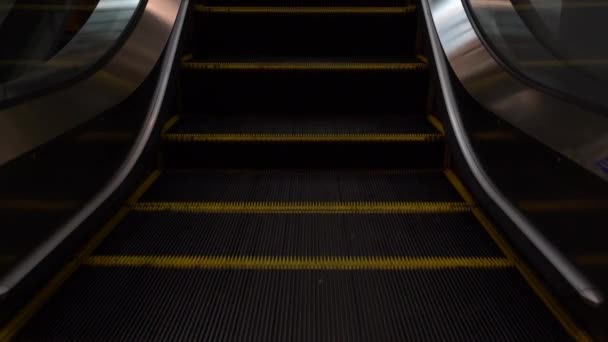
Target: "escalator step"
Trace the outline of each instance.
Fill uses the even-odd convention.
[[[425,258],[417,257],[327,257],[289,257],[255,256],[251,257],[245,256],[161,256],[101,255],[89,257],[82,265],[98,267],[136,267],[182,269],[200,269],[204,270],[219,269],[250,270],[297,270],[301,271],[322,270],[342,271],[351,270],[406,270],[491,269],[509,268],[514,267],[514,262],[504,257],[499,258],[495,257],[429,257]]]
[[[558,322],[529,288],[514,268],[387,271],[374,269],[342,271],[314,270],[305,271],[279,270],[172,269],[148,267],[88,267],[82,268],[29,323],[16,340],[187,340],[236,341],[400,341],[423,340],[510,341],[566,341],[570,339]]]
[[[164,140],[170,142],[230,142],[234,143],[263,142],[293,143],[298,142],[319,142],[323,143],[334,142],[340,143],[357,142],[435,142],[443,139],[442,134],[417,134],[413,133],[407,134],[294,134],[290,133],[282,134],[237,133],[228,134],[224,133],[173,133],[163,135]]]
[[[400,7],[393,6],[387,7],[355,6],[357,7],[347,6],[317,7],[311,6],[296,7],[290,6],[291,7],[282,6],[278,7],[260,6],[251,6],[247,7],[239,6],[217,6],[195,5],[195,10],[199,12],[208,13],[252,14],[341,14],[408,14],[413,13],[417,10],[415,5]]]
[[[426,70],[428,64],[421,62],[382,62],[378,63],[352,62],[183,62],[182,67],[187,70],[220,71],[224,70],[247,71],[350,71],[397,72],[420,71]]]
[[[390,215],[350,214],[321,215],[309,214],[203,214],[160,212],[131,212],[94,254],[101,255],[149,255],[280,256],[370,256],[443,257],[495,257],[503,255],[495,244],[471,214],[394,214]]]
[[[420,214],[431,213],[435,214],[454,213],[462,213],[471,211],[471,207],[467,203],[454,201],[446,202],[417,201],[413,202],[297,202],[194,202],[174,201],[172,202],[141,202],[131,206],[132,210],[143,212],[159,212],[163,211],[189,213],[216,213],[247,214],[323,214]]]
[[[169,168],[218,167],[298,168],[331,167],[351,168],[364,167],[403,168],[441,168],[444,147],[443,135],[432,126],[426,118],[420,115],[362,115],[358,116],[330,115],[305,116],[301,115],[192,115],[183,118],[163,136],[165,143],[166,164]],[[394,159],[394,155],[402,155],[407,157]]]
[[[241,0],[202,0],[195,3],[207,6],[253,6],[268,7],[273,6],[296,7],[300,7],[311,6],[315,7],[322,6],[329,6],[333,7],[344,6],[348,7],[357,6],[394,6],[398,7],[415,6],[415,1],[409,0],[249,0],[245,1]]]
[[[217,115],[196,113],[181,116],[175,125],[169,130],[167,134],[252,134],[319,134],[337,134],[341,135],[356,134],[401,134],[424,135],[434,135],[439,133],[430,123],[426,117],[419,115],[380,114],[368,115],[318,115],[314,114],[298,115],[249,115],[245,114],[237,115]]]
[[[390,171],[354,170],[194,170],[192,171],[169,171],[163,174],[142,198],[142,201],[174,201],[189,202],[196,201],[219,202],[335,202],[396,202],[411,201],[415,202],[434,201],[461,201],[459,196],[442,172]]]

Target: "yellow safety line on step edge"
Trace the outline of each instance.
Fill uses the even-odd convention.
[[[191,54],[185,54],[181,59],[180,58],[181,62],[186,62],[192,60],[194,58],[193,54],[189,53]]]
[[[168,131],[178,122],[180,117],[177,115],[176,115],[172,117],[163,125],[162,131],[161,129],[161,134],[165,134]]]
[[[195,8],[197,12],[216,13],[254,14],[407,14],[416,12],[416,6],[412,5],[403,7],[364,7],[366,6],[351,7],[285,7],[235,6],[214,6],[196,5]]]
[[[87,243],[76,255],[73,259],[66,264],[61,271],[54,276],[41,291],[36,294],[16,315],[9,323],[0,330],[0,341],[7,341],[12,339],[15,335],[27,322],[52,296],[62,285],[68,279],[99,245],[113,229],[118,224],[119,224],[129,211],[129,206],[123,206]],[[161,172],[157,170],[150,175],[125,202],[131,204],[135,203],[156,180]]]
[[[431,124],[433,126],[444,136],[445,136],[445,129],[442,123],[436,116],[432,115],[427,115],[427,119]],[[447,144],[444,144],[443,151],[443,166],[445,169],[449,168],[451,160],[451,155],[449,150]]]
[[[423,55],[420,55],[420,54],[416,56],[418,60],[419,59],[422,62],[426,64],[428,64],[428,62],[429,62],[427,57]]]
[[[218,269],[277,270],[405,270],[428,269],[479,268],[504,268],[514,266],[509,259],[503,258],[490,257],[486,258],[480,257],[430,257],[426,258],[422,257],[296,257],[248,256],[143,256],[119,255],[117,256],[91,256],[84,262],[87,266],[110,267],[140,267],[185,269]]]
[[[458,213],[470,211],[470,206],[463,202],[139,202],[133,205],[132,210],[137,211],[164,211],[206,213],[259,213],[263,214],[280,213],[307,213],[328,214],[349,213],[353,214],[362,213]]]
[[[445,175],[462,197],[471,207],[474,215],[501,250],[514,264],[536,294],[559,321],[567,332],[578,341],[592,341],[588,334],[578,327],[578,326],[569,315],[548,291],[537,277],[521,259],[517,255],[508,243],[496,229],[489,219],[485,215],[477,206],[473,197],[453,171],[447,168]]]
[[[254,71],[288,71],[292,70],[297,71],[417,71],[426,69],[427,64],[414,62],[412,63],[362,63],[348,62],[344,63],[318,62],[302,62],[298,63],[290,62],[252,62],[248,63],[244,62],[182,62],[183,68],[195,70],[231,70]]]
[[[242,143],[253,142],[433,142],[443,140],[442,134],[365,134],[312,134],[296,133],[266,134],[250,133],[208,134],[197,134],[174,133],[162,135],[164,140],[176,142],[238,142]]]
[[[443,135],[445,135],[445,129],[443,125],[437,117],[433,115],[429,115],[428,114],[427,119],[431,124],[433,126]]]
[[[310,173],[319,170],[301,169],[285,170],[281,171],[264,169],[250,169],[246,168],[232,169],[214,168],[213,173],[221,173],[225,175],[248,175],[246,176],[257,175],[282,174],[287,173],[290,175],[310,175]],[[351,173],[368,176],[371,175],[380,175],[399,176],[419,174],[435,174],[442,173],[444,169],[430,168],[413,169],[365,169],[364,171],[356,169],[346,169]],[[201,168],[170,168],[172,169],[167,173],[178,177],[182,174],[194,173],[201,174]]]

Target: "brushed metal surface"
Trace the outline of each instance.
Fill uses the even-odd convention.
[[[471,79],[478,75],[487,77],[499,75],[504,78],[509,75],[497,73],[500,71],[497,64],[485,49],[469,22],[465,11],[460,0],[423,0],[422,4],[432,49],[443,94],[450,121],[459,148],[462,152],[465,160],[473,175],[483,190],[489,197],[519,229],[522,233],[542,254],[546,259],[587,303],[594,307],[602,305],[604,301],[603,293],[555,246],[539,231],[515,205],[509,201],[493,182],[481,163],[465,130],[452,85],[447,63],[449,62],[454,70],[458,69],[457,76],[467,79],[471,88]],[[518,93],[512,94],[513,98],[501,99],[508,104],[501,107],[500,93],[492,93],[490,89],[485,91],[494,97],[493,107],[500,109],[510,109],[514,105],[508,103],[517,100]],[[504,84],[509,89],[516,90],[515,82]],[[485,76],[486,70],[495,72]]]
[[[189,0],[148,0],[142,16],[132,34],[109,64],[91,78],[83,82],[77,87],[64,90],[21,109],[23,114],[31,113],[30,120],[41,119],[40,112],[28,112],[28,110],[42,110],[44,105],[63,106],[64,110],[72,109],[78,114],[68,113],[61,114],[59,106],[53,113],[57,113],[65,123],[52,126],[60,134],[61,130],[74,125],[83,120],[82,115],[93,117],[100,112],[100,108],[111,107],[119,103],[118,99],[125,98],[142,82],[165,51],[159,78],[144,121],[135,141],[122,163],[108,182],[63,225],[49,235],[47,239],[34,249],[30,251],[0,278],[0,299],[9,296],[25,277],[33,270],[84,222],[98,208],[109,198],[124,181],[133,168],[143,151],[155,126],[164,98],[188,7]],[[44,131],[44,121],[35,126],[40,131]],[[33,140],[24,139],[22,146]],[[80,111],[78,106],[83,106],[86,111]]]
[[[0,111],[0,165],[5,163],[47,142],[122,102],[143,82],[159,59],[171,33],[179,5],[179,0],[148,0],[143,13],[131,34],[112,58],[94,74],[80,82],[42,97]],[[130,5],[136,4],[129,0]]]
[[[140,6],[145,5],[145,1],[135,0],[99,0],[89,18],[69,42],[60,50],[47,60],[38,62],[33,64],[34,68],[27,70],[21,75],[0,85],[0,101],[8,101],[20,96],[25,97],[35,92],[53,87],[76,77],[97,63],[119,43],[122,35],[128,34],[127,29],[128,25],[135,20],[135,14]],[[44,38],[36,37],[28,37],[31,43],[37,45]],[[65,12],[69,12],[71,7],[67,4]]]
[[[490,52],[473,26],[463,5],[460,0],[430,0],[430,5],[434,21],[442,47],[453,70],[468,92],[487,109],[532,137],[602,178],[608,181],[608,174],[597,164],[608,156],[608,117],[547,94],[523,82],[505,69]],[[503,13],[511,7],[512,15],[517,16],[510,1],[482,0],[471,0],[470,6],[499,6]],[[527,40],[526,45],[533,44]]]

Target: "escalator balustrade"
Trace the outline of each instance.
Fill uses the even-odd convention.
[[[587,336],[536,278],[478,207],[448,163],[443,125],[426,109],[429,84],[429,60],[420,54],[416,4],[400,0],[366,1],[338,0],[301,3],[273,0],[219,2],[210,0],[193,4],[194,26],[191,50],[181,59],[181,109],[163,129],[162,168],[151,174],[122,208],[25,309],[3,330],[0,336],[17,340],[86,340],[335,341],[459,340],[470,341],[531,341],[588,340]]]

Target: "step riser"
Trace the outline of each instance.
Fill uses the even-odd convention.
[[[165,151],[166,164],[167,168],[269,168],[384,168],[411,168],[438,169],[442,168],[444,143],[440,142],[410,143],[196,143],[172,142],[166,144]]]
[[[296,113],[344,113],[350,115],[358,113],[395,113],[402,114],[423,112],[426,104],[427,82],[427,71],[369,71],[237,71],[200,71],[186,70],[183,75],[183,105],[191,112],[206,114],[243,113],[283,114]]]
[[[250,14],[198,13],[195,38],[197,48],[193,53],[196,58],[221,58],[246,56],[250,59],[266,57],[270,58],[291,57],[339,57],[363,59],[367,58],[410,57],[415,55],[415,33],[416,19],[415,14],[376,14],[372,15],[316,14]]]

